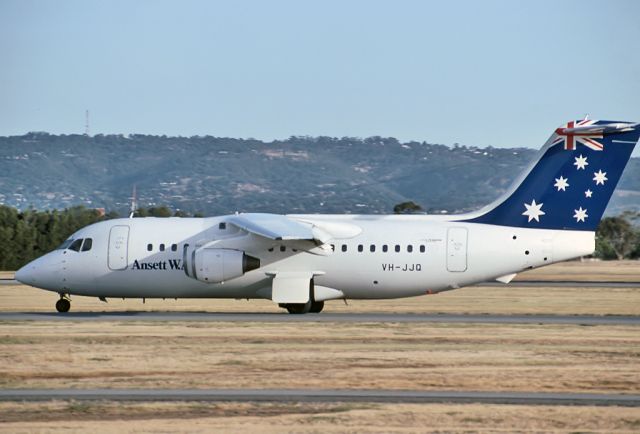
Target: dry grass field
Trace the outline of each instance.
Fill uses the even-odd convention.
[[[640,334],[637,326],[380,323],[70,322],[0,321],[0,388],[79,388],[324,388],[525,391],[561,391],[615,393],[640,393]],[[107,432],[414,432],[514,432],[640,432],[640,411],[634,408],[545,406],[398,404],[119,403],[48,402],[44,403],[0,403],[0,432],[85,432],[89,429]],[[607,315],[640,314],[640,288],[527,288],[514,285],[470,288],[406,300],[329,302],[326,311],[588,314]],[[134,310],[281,311],[269,301],[172,300],[168,301],[111,300],[108,304],[84,297],[73,297],[73,311]],[[523,280],[603,280],[640,281],[639,263],[586,263],[572,262],[521,275]],[[0,311],[51,311],[58,295],[22,286],[0,286]]]
[[[294,388],[340,388],[389,389],[595,392],[640,393],[640,336],[637,326],[513,325],[401,323],[299,323],[135,322],[131,323],[7,322],[0,326],[0,387],[7,388]]]
[[[468,433],[484,432],[491,433],[535,432],[568,433],[637,433],[640,429],[640,415],[635,408],[569,407],[493,405],[399,404],[348,404],[344,403],[324,404],[213,403],[121,403],[52,402],[48,403],[0,403],[0,433],[54,432],[77,433],[95,432],[114,433],[132,432],[139,433],[208,433],[213,432],[236,433],[240,432],[274,434],[287,433],[411,433],[415,432]]]
[[[619,261],[607,261],[586,260],[582,261],[572,261],[555,264],[522,273],[517,276],[514,280],[547,280],[570,281],[603,281],[626,282],[640,282],[640,261],[633,261],[629,260]]]

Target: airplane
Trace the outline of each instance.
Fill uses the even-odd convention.
[[[595,231],[640,135],[640,123],[583,119],[566,123],[554,131],[533,162],[499,199],[478,211],[456,215],[288,215],[245,213],[205,218],[124,218],[99,222],[78,230],[57,249],[29,263],[16,272],[16,279],[22,283],[58,293],[57,312],[69,312],[71,295],[94,296],[104,301],[108,298],[205,298],[269,299],[292,314],[319,313],[327,300],[350,299],[388,299],[432,294],[493,280],[507,284],[521,271],[592,254],[595,248]]]

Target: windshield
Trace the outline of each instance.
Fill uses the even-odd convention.
[[[68,249],[77,252],[79,252],[83,241],[83,239],[75,239],[68,247]]]

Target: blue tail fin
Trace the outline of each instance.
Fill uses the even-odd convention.
[[[570,122],[555,131],[542,149],[536,162],[514,184],[508,192],[494,203],[476,213],[464,216],[463,221],[517,227],[595,231],[640,135],[640,123],[583,120]]]

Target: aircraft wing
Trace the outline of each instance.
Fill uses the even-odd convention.
[[[251,213],[249,214],[239,214],[231,216],[226,220],[228,223],[248,232],[270,239],[278,241],[310,241],[319,245],[324,244],[332,237],[324,231],[312,225],[299,222],[283,215],[273,214],[267,214]]]

